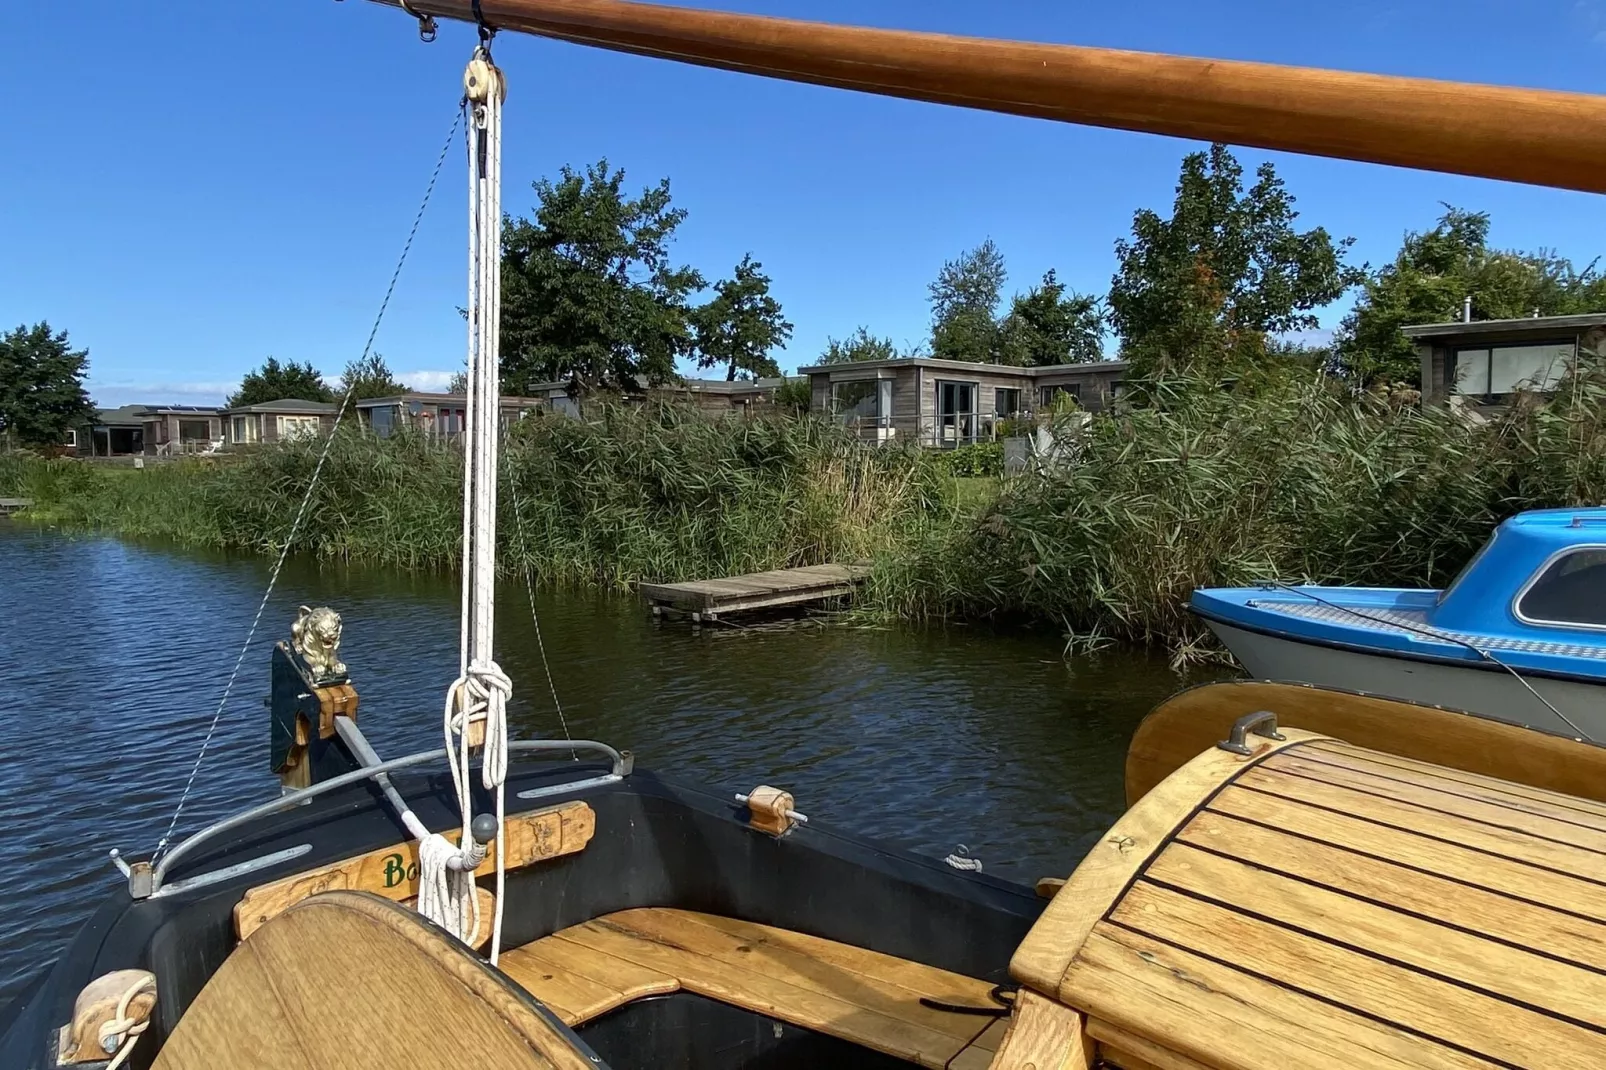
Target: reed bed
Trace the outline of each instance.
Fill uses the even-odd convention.
[[[584,421],[548,416],[522,420],[504,442],[499,521],[504,568],[529,568],[546,581],[626,585],[885,555],[899,548],[926,514],[949,508],[953,485],[932,458],[914,449],[882,450],[865,447],[832,423],[791,418],[713,420],[674,406],[603,407]],[[138,472],[70,461],[10,460],[0,467],[0,485],[29,483],[37,519],[202,545],[275,553],[285,544],[323,447],[321,440],[258,448],[230,457],[155,465]],[[295,540],[295,551],[419,570],[455,568],[461,555],[461,452],[410,434],[377,439],[352,430],[336,436]]]
[[[1144,406],[1100,415],[1060,439],[1075,462],[1003,481],[999,491],[963,498],[948,466],[927,451],[865,447],[837,426],[814,419],[713,420],[677,407],[604,408],[583,421],[548,416],[523,420],[506,439],[500,500],[503,564],[550,582],[624,586],[831,561],[875,560],[863,610],[875,616],[1015,622],[1059,628],[1078,647],[1113,641],[1159,646],[1185,658],[1210,647],[1185,605],[1194,587],[1277,581],[1442,586],[1502,519],[1525,508],[1606,502],[1606,378],[1592,374],[1568,382],[1549,400],[1526,397],[1489,422],[1378,396],[1354,397],[1329,378],[1313,376],[1256,382],[1229,393],[1201,383],[1163,383]],[[60,461],[0,456],[0,494],[32,497],[38,519],[196,544],[275,553],[284,545],[322,444],[305,442],[131,471]],[[454,569],[460,554],[461,453],[415,437],[374,438],[344,431],[334,442],[295,550],[413,569]]]
[[[1493,422],[1472,422],[1439,407],[1422,408],[1383,397],[1354,397],[1328,378],[1312,374],[1229,393],[1204,384],[1181,382],[1161,386],[1150,406],[1101,416],[1062,439],[1076,463],[1006,482],[1004,492],[975,518],[948,531],[927,530],[908,555],[886,563],[872,580],[871,595],[899,616],[1052,621],[1077,645],[1112,640],[1166,647],[1185,657],[1206,648],[1203,629],[1185,608],[1194,587],[1249,584],[1260,580],[1438,587],[1455,574],[1500,520],[1525,508],[1606,502],[1606,382],[1596,375],[1569,382],[1548,402],[1526,397]]]

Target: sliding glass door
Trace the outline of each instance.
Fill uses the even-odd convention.
[[[978,390],[974,383],[939,380],[936,385],[937,445],[955,446],[976,441],[978,428],[976,404]]]

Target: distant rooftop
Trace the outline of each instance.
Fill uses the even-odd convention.
[[[278,399],[272,401],[223,409],[222,411],[231,413],[252,412],[286,412],[302,414],[334,414],[339,408],[339,404],[332,402],[321,402],[298,399]]]
[[[1121,360],[1105,360],[1067,364],[1027,367],[952,360],[932,357],[900,357],[884,360],[836,363],[810,366],[797,369],[800,375],[848,369],[871,369],[905,367],[930,367],[943,370],[964,371],[986,370],[990,373],[1013,373],[1031,377],[1075,371],[1125,371],[1129,363]]]
[[[1403,326],[1402,333],[1411,338],[1429,338],[1499,333],[1521,333],[1550,334],[1583,330],[1598,326],[1606,326],[1606,311],[1577,315],[1481,320]]]

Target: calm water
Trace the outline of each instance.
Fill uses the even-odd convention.
[[[798,624],[779,628],[693,632],[685,625],[655,624],[635,599],[603,594],[546,592],[536,599],[555,686],[573,734],[635,749],[640,763],[677,777],[737,792],[766,781],[791,788],[809,816],[941,856],[962,842],[994,872],[1024,880],[1069,873],[1092,838],[1120,814],[1123,748],[1137,722],[1154,703],[1186,683],[1159,663],[1129,653],[1066,661],[1056,640],[965,630],[923,631]],[[12,996],[33,964],[57,951],[117,879],[105,851],[148,854],[167,825],[267,581],[268,562],[46,532],[0,521],[0,828],[0,1004]],[[277,793],[267,765],[266,687],[269,645],[284,637],[300,603],[329,603],[345,616],[343,655],[359,690],[364,731],[386,757],[438,746],[443,689],[456,674],[458,594],[453,578],[292,562],[283,574],[195,785],[180,831]],[[509,583],[499,604],[499,660],[515,681],[512,728],[525,738],[561,734],[523,586]]]

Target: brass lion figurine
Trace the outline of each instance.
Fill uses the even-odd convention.
[[[337,652],[341,639],[342,625],[340,614],[328,607],[313,608],[303,605],[292,627],[292,644],[312,673],[315,680],[344,676],[346,672],[346,665],[338,659]]]

